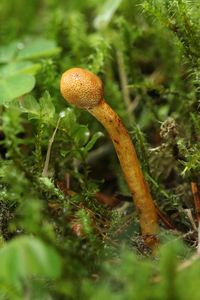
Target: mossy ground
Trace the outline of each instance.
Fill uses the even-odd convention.
[[[200,85],[200,1],[178,0],[84,0],[28,0],[1,0],[0,7],[0,218],[0,299],[93,299],[98,300],[111,299],[128,300],[199,299],[199,262],[195,255],[198,242],[198,192],[200,164],[200,121],[199,117]],[[60,95],[59,86],[61,74],[70,67],[82,67],[90,70],[102,78],[104,84],[105,98],[122,119],[129,131],[136,147],[143,171],[148,182],[159,211],[160,234],[161,246],[156,257],[152,258],[140,235],[137,215],[119,165],[114,149],[104,128],[88,113],[68,105]]]

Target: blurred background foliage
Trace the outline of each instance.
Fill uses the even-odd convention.
[[[200,5],[198,0],[53,0],[1,0],[0,5],[0,258],[0,299],[108,299],[194,299],[199,299],[199,260],[178,272],[181,259],[192,261],[191,256],[197,244],[197,236],[191,182],[198,182],[200,167],[199,136],[200,124],[199,114],[200,88]],[[74,66],[87,68],[101,77],[104,83],[105,98],[120,116],[130,132],[157,205],[164,215],[165,222],[161,217],[161,239],[163,244],[156,260],[150,259],[139,234],[137,217],[113,147],[105,131],[99,123],[85,112],[69,106],[62,98],[59,91],[59,83],[62,72]]]

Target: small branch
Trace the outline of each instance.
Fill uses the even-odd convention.
[[[193,229],[196,231],[198,231],[198,230],[193,217],[192,214],[191,209],[184,209],[185,214],[186,213],[189,220],[191,224]]]
[[[133,100],[130,105],[129,108],[129,113],[132,114],[137,107],[141,99],[141,96],[137,95]]]
[[[48,175],[48,170],[50,158],[52,145],[54,141],[56,133],[58,129],[62,116],[60,116],[57,122],[56,127],[50,139],[49,140],[47,152],[44,166],[42,174],[42,176],[47,177]]]
[[[195,207],[196,211],[196,214],[198,222],[200,222],[200,194],[197,183],[195,182],[191,182],[191,187],[194,200]]]
[[[68,173],[65,174],[65,179],[66,189],[69,190],[70,190],[70,174]]]
[[[195,206],[196,214],[198,225],[198,238],[197,253],[200,254],[200,194],[198,186],[196,182],[191,182],[191,186],[194,202]]]
[[[177,271],[180,271],[185,269],[189,267],[195,262],[200,259],[200,257],[198,253],[196,254],[194,254],[191,258],[187,260],[182,262],[177,268]]]
[[[168,216],[167,216],[155,205],[157,213],[157,214],[159,218],[165,226],[167,228],[171,230],[176,230],[175,226],[174,226]]]
[[[131,121],[133,120],[133,116],[131,113],[132,107],[132,103],[130,98],[130,94],[129,90],[127,77],[125,69],[125,65],[124,61],[123,54],[121,51],[117,50],[116,53],[118,65],[118,68],[120,80],[122,91],[123,98],[127,109],[129,120]]]

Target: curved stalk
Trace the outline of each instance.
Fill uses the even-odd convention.
[[[122,122],[118,116],[106,102],[103,99],[98,105],[88,110],[107,130],[112,140],[125,177],[130,190],[137,210],[139,215],[141,229],[143,237],[146,243],[150,248],[154,248],[157,243],[157,238],[156,236],[158,232],[157,216],[156,209],[147,184],[143,175],[138,158],[130,137],[127,131]]]
[[[143,175],[138,158],[130,137],[127,131],[119,117],[103,99],[103,84],[99,77],[88,71],[80,68],[73,68],[63,73],[61,80],[61,92],[64,98],[71,103],[81,108],[87,109],[107,130],[114,144],[123,172],[130,190],[138,212],[142,234],[146,244],[155,252],[158,244],[158,240],[157,236],[158,230],[158,226],[156,209],[147,184]]]

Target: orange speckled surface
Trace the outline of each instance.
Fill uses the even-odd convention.
[[[100,78],[94,74],[87,70],[80,68],[72,68],[63,73],[60,85],[61,93],[66,100],[70,103],[75,105],[81,108],[91,108],[99,104],[99,103],[103,98],[103,84]]]

